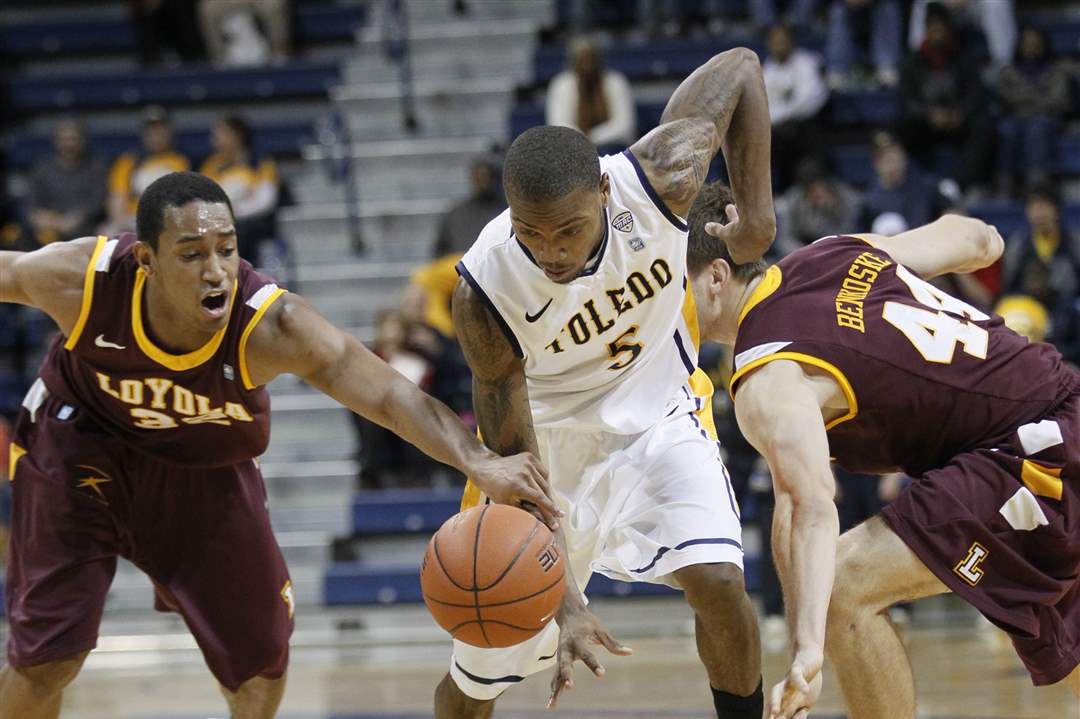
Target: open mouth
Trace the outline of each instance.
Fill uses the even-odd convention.
[[[227,299],[224,291],[206,296],[202,299],[201,303],[204,308],[214,313],[224,309]]]

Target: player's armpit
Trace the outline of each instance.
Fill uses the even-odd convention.
[[[76,324],[80,313],[89,263],[98,244],[98,238],[86,237],[66,242],[56,242],[32,252],[0,252],[0,302],[18,303],[36,307],[52,317],[64,334],[68,334]]]
[[[891,237],[872,234],[861,234],[855,235],[877,248],[884,250],[895,260],[927,279],[950,273],[969,273],[993,264],[1004,252],[1004,241],[995,227],[975,218],[949,214],[933,222]]]
[[[452,296],[452,314],[456,334],[473,375],[473,405],[479,428],[486,444],[495,451],[503,455],[526,451],[538,454],[522,359],[517,356],[496,320],[475,291],[463,280],[459,279]]]

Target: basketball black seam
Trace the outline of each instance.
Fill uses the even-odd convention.
[[[467,592],[469,591],[473,591],[473,589],[457,583],[446,568],[441,559],[438,542],[438,534],[436,533],[432,540],[436,561],[446,578],[457,588]]]
[[[536,632],[545,628],[547,624],[535,627],[526,627],[497,620],[468,620],[459,624],[448,630],[452,635],[462,627],[475,623],[479,623],[482,633],[484,622],[507,627],[515,630]],[[485,640],[491,648],[494,646],[487,638],[485,633]]]
[[[473,555],[473,587],[474,605],[476,612],[478,625],[484,640],[489,647],[493,646],[486,633],[479,605],[479,588],[477,582],[477,569],[479,541],[483,519],[490,505],[488,505],[483,508],[476,524],[476,532],[474,540]]]
[[[498,584],[511,570],[521,556],[528,547],[541,525],[538,519],[534,524],[529,534],[519,547],[519,549],[503,572],[489,585],[482,587],[478,587],[479,590],[486,590],[491,588]]]
[[[533,594],[502,602],[483,604],[458,604],[437,599],[425,594],[424,596],[427,601],[433,602],[447,607],[460,608],[476,607],[481,609],[505,606],[530,599],[540,595],[548,591],[565,580],[565,575]]]

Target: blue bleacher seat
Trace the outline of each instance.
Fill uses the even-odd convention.
[[[352,509],[353,534],[418,533],[433,533],[449,518],[460,510],[461,490],[436,491],[425,489],[359,491],[354,497]]]
[[[0,46],[13,57],[57,56],[88,54],[134,54],[137,42],[136,28],[128,17],[112,17],[94,18],[80,17],[74,20],[30,19],[20,22],[11,22],[0,27]],[[356,29],[366,21],[366,4],[341,5],[331,2],[306,2],[297,6],[294,17],[293,30],[297,44],[303,45],[321,42],[350,40]]]
[[[255,153],[277,156],[297,156],[303,144],[310,141],[311,129],[307,123],[291,123],[278,125],[254,125],[253,130],[252,146]],[[46,133],[26,136],[14,136],[5,146],[8,162],[15,168],[29,168],[39,159],[52,153],[52,137]],[[138,149],[137,117],[132,122],[132,131],[126,132],[92,133],[88,139],[89,145],[99,156],[110,159],[124,152]],[[178,151],[196,162],[212,153],[208,128],[183,130],[175,132],[175,143]]]
[[[295,60],[284,66],[272,68],[213,69],[207,66],[192,66],[169,70],[150,70],[111,74],[16,77],[9,84],[9,99],[16,110],[24,112],[77,108],[137,106],[152,103],[169,104],[257,100],[280,97],[297,97],[324,96],[331,87],[339,82],[339,71],[337,62]]]

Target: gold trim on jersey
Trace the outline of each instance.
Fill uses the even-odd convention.
[[[1061,479],[1062,469],[1047,466],[1025,459],[1022,464],[1021,473],[1021,478],[1023,482],[1034,494],[1060,501],[1063,493],[1063,480]]]
[[[228,328],[228,323],[212,336],[210,340],[201,347],[183,355],[173,355],[157,347],[145,332],[142,317],[142,300],[146,279],[146,272],[141,267],[137,269],[132,299],[132,329],[138,346],[145,355],[162,366],[175,371],[185,371],[196,367],[206,362],[216,353]],[[234,281],[230,303],[230,314],[234,305],[238,282]]]
[[[282,295],[287,291],[283,288],[278,288],[269,295],[260,305],[242,333],[239,344],[238,359],[241,379],[245,389],[250,390],[255,387],[250,378],[246,358],[246,346],[250,335],[271,305]]]
[[[740,313],[738,320],[739,326],[746,316],[755,306],[775,292],[780,287],[782,280],[782,273],[780,269],[777,265],[771,265],[767,269],[761,280],[748,299]]]
[[[718,441],[718,435],[713,418],[712,403],[714,388],[711,380],[706,372],[698,367],[687,381],[694,396],[704,399],[703,406],[695,414],[711,440]]]
[[[93,296],[94,281],[96,274],[96,264],[108,240],[104,235],[99,235],[93,252],[88,262],[84,277],[82,301],[78,318],[64,345],[67,350],[73,350],[79,339],[89,317]]]
[[[682,316],[690,334],[691,340],[696,349],[700,351],[701,340],[695,301],[692,288],[688,280],[685,292],[684,300],[682,308]]]
[[[480,489],[470,478],[466,484],[463,493],[460,505],[460,511],[464,511],[471,508],[478,506],[484,502],[484,494]]]
[[[20,458],[26,455],[27,451],[23,448],[14,442],[11,442],[9,446],[9,457],[8,476],[9,482],[13,482],[15,477],[16,464]]]
[[[856,395],[850,383],[841,370],[831,363],[811,355],[798,352],[779,352],[760,358],[749,363],[734,373],[729,383],[729,393],[734,401],[737,383],[750,372],[769,362],[776,360],[790,360],[809,365],[825,370],[838,382],[845,396],[848,406],[848,413],[826,424],[825,429],[827,431],[840,424],[855,418],[858,413],[858,407]]]

